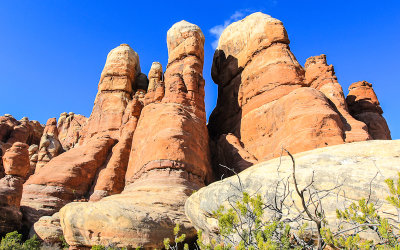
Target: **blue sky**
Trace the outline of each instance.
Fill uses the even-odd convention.
[[[18,119],[25,116],[43,123],[50,117],[58,117],[61,112],[74,112],[89,116],[91,112],[99,79],[108,51],[122,43],[128,43],[139,54],[142,71],[147,74],[153,61],[160,61],[165,71],[167,60],[166,32],[174,23],[183,19],[196,24],[201,28],[206,38],[205,51],[204,77],[206,81],[206,110],[208,116],[215,106],[217,95],[217,87],[211,79],[210,72],[215,43],[221,30],[229,23],[256,11],[261,11],[281,20],[287,29],[291,43],[291,49],[302,66],[308,57],[321,54],[327,54],[328,64],[333,64],[340,83],[347,95],[347,87],[355,81],[366,80],[372,83],[380,101],[394,139],[400,139],[400,116],[399,106],[400,83],[399,79],[400,1],[299,1],[277,0],[251,1],[246,0],[236,1],[99,1],[45,0],[38,1],[10,0],[0,2],[0,114],[10,113]]]

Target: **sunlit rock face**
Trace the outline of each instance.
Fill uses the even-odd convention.
[[[221,36],[213,58],[212,75],[214,82],[218,84],[218,99],[217,104],[210,117],[208,127],[213,146],[212,154],[214,170],[219,176],[230,173],[219,166],[228,165],[238,171],[243,170],[244,166],[250,166],[257,162],[266,160],[280,156],[283,147],[294,153],[348,142],[363,141],[372,139],[364,122],[351,116],[348,109],[342,89],[337,80],[332,65],[327,64],[325,55],[312,57],[308,59],[304,68],[299,64],[289,48],[289,39],[282,22],[263,13],[254,13],[243,19],[233,23],[226,28]],[[227,146],[230,142],[223,138],[231,138],[231,146]]]
[[[176,223],[180,223],[182,232],[192,239],[197,233],[184,214],[184,202],[196,190],[203,186],[211,180],[211,169],[204,99],[204,80],[202,76],[204,36],[199,27],[184,20],[172,26],[167,35],[167,43],[169,55],[168,65],[163,80],[161,63],[153,63],[149,73],[149,82],[148,91],[143,98],[138,96],[139,100],[143,100],[144,104],[134,130],[128,166],[125,177],[125,186],[122,193],[106,197],[95,203],[71,203],[60,210],[60,217],[65,237],[69,244],[78,246],[105,245],[113,244],[120,247],[133,247],[158,248],[163,246],[163,239],[172,237],[173,229]],[[113,149],[114,156],[117,145]],[[96,186],[101,182],[98,178]],[[110,158],[109,164],[114,160]]]
[[[365,81],[360,81],[352,84],[349,88],[349,93],[346,99],[348,105],[351,113],[356,119],[363,122],[367,125],[369,133],[373,139],[391,140],[391,136],[389,128],[384,117],[382,116],[383,112],[377,97],[372,87],[372,84]]]

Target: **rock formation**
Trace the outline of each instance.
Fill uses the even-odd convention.
[[[42,216],[49,216],[56,212],[64,205],[76,199],[80,199],[86,195],[90,189],[98,168],[105,162],[110,151],[116,140],[107,137],[101,138],[95,138],[89,141],[84,145],[72,149],[52,159],[38,171],[28,179],[24,185],[24,190],[21,203],[21,208],[24,215],[25,224],[29,227]]]
[[[59,213],[58,212],[50,216],[44,216],[39,219],[32,227],[29,233],[30,238],[34,236],[35,235],[42,241],[48,244],[53,245],[62,242],[60,238],[63,234],[60,223]]]
[[[306,78],[305,72],[289,49],[289,40],[282,22],[262,13],[255,13],[242,20],[229,25],[222,34],[213,60],[212,73],[213,80],[218,84],[218,98],[217,105],[210,117],[208,126],[211,137],[216,144],[218,154],[214,154],[214,166],[218,172],[218,165],[222,162],[221,158],[237,158],[228,147],[219,144],[220,138],[231,132],[230,137],[235,136],[237,142],[235,147],[239,146],[239,151],[244,152],[254,160],[238,159],[239,164],[232,163],[230,167],[240,171],[243,165],[251,165],[255,160],[261,161],[280,156],[283,146],[294,153],[321,147],[344,143],[346,138],[345,131],[351,128],[346,128],[341,115],[328,98],[322,93],[314,88]],[[357,139],[364,140],[368,138],[367,131],[361,131],[364,135]],[[340,85],[335,93],[340,94]],[[322,80],[328,77],[323,76],[317,79]],[[353,119],[353,123],[360,123]],[[334,85],[323,83],[327,86]]]
[[[20,142],[15,142],[5,153],[3,157],[3,161],[5,173],[5,177],[0,179],[0,235],[16,230],[20,229],[21,225],[22,215],[20,211],[20,203],[22,194],[23,184],[30,168],[29,160],[28,145]]]
[[[342,88],[338,82],[333,66],[327,64],[326,55],[321,55],[308,58],[305,64],[305,80],[309,86],[321,91],[330,101],[333,107],[339,114],[344,125],[343,129],[345,134],[344,138],[345,142],[349,142],[370,140],[372,138],[368,133],[367,126],[362,122],[358,121],[350,115]]]
[[[128,44],[122,44],[109,52],[98,85],[98,92],[89,118],[72,113],[62,113],[58,121],[54,117],[48,120],[45,128],[37,122],[24,118],[18,121],[10,115],[0,116],[0,157],[9,149],[0,164],[0,191],[0,211],[0,234],[21,226],[20,204],[23,225],[47,243],[55,243],[62,232],[72,248],[87,247],[98,245],[128,247],[160,248],[164,238],[172,238],[173,227],[178,222],[189,240],[194,238],[197,232],[183,210],[185,202],[192,193],[215,180],[233,174],[228,168],[240,173],[251,188],[261,181],[263,188],[268,188],[278,178],[270,171],[276,169],[276,160],[259,165],[264,161],[281,156],[283,146],[293,154],[312,149],[318,157],[314,158],[305,153],[296,156],[304,167],[298,171],[303,180],[309,176],[308,169],[316,168],[329,186],[334,178],[353,172],[352,182],[358,175],[369,177],[370,168],[361,174],[359,165],[345,162],[342,157],[348,156],[352,160],[382,153],[378,147],[387,148],[388,142],[373,142],[324,148],[333,145],[373,139],[390,139],[390,133],[375,94],[369,82],[354,83],[346,100],[332,65],[328,65],[325,54],[309,58],[303,69],[290,50],[288,36],[282,22],[262,13],[255,13],[242,20],[229,25],[222,34],[213,58],[212,77],[218,85],[218,101],[206,127],[203,72],[204,54],[204,36],[199,27],[185,21],[174,24],[167,33],[168,63],[164,74],[160,62],[154,62],[147,76],[141,72],[139,56]],[[186,212],[197,227],[211,233],[212,229],[205,217],[205,210],[220,204],[216,201],[233,190],[225,186],[231,179],[214,184],[195,195],[186,205]],[[377,148],[363,156],[358,150],[371,146]],[[223,194],[213,194],[214,187],[221,188]],[[388,151],[393,157],[399,153],[393,148]],[[359,152],[352,158],[345,150]],[[357,182],[358,187],[364,190],[363,182]]]
[[[11,145],[16,142],[20,142],[25,143],[29,145],[34,144],[39,144],[44,128],[38,121],[31,121],[26,117],[24,117],[19,121],[7,113],[5,116],[0,116],[0,142],[5,143],[9,143],[11,147]]]
[[[66,151],[78,144],[80,137],[80,132],[82,128],[86,125],[87,118],[81,115],[71,112],[67,113],[61,113],[57,126],[58,132],[58,138],[64,150]]]
[[[382,115],[383,112],[380,106],[380,104],[374,91],[371,84],[365,81],[361,81],[352,84],[349,88],[349,93],[346,99],[348,105],[350,110],[350,114],[354,116],[358,120],[363,122],[367,125],[369,133],[373,139],[391,140],[390,130],[389,129],[385,119]]]
[[[119,131],[122,124],[123,115],[128,103],[132,98],[133,92],[136,88],[135,82],[136,78],[141,72],[140,68],[139,57],[136,52],[126,44],[122,44],[109,52],[106,63],[102,72],[98,86],[98,90],[93,109],[86,126],[82,129],[81,134],[82,138],[79,143],[82,144],[91,137],[98,136],[107,135],[115,139],[119,139]]]
[[[132,147],[125,181],[126,185],[122,193],[104,198],[96,203],[70,203],[60,210],[60,217],[65,237],[68,243],[75,246],[108,245],[151,248],[156,247],[162,247],[162,242],[165,237],[172,237],[172,230],[175,223],[179,223],[183,232],[191,239],[196,233],[184,214],[183,205],[192,192],[203,186],[211,177],[208,142],[204,104],[204,81],[202,77],[204,36],[198,26],[182,21],[171,27],[167,34],[169,61],[165,75],[165,84],[161,78],[161,65],[154,64],[149,74],[149,94],[158,93],[156,97],[147,96],[148,103],[141,112],[137,126],[133,136]]]
[[[58,139],[58,134],[57,123],[56,118],[50,118],[47,122],[42,136],[40,142],[38,152],[38,157],[37,162],[35,168],[35,172],[39,170],[45,165],[53,158],[60,154],[63,151],[62,146],[59,140]]]
[[[312,176],[314,176],[313,188],[317,190],[328,190],[340,185],[340,187],[331,192],[321,200],[328,226],[336,229],[336,208],[343,209],[354,201],[364,198],[368,198],[372,186],[372,192],[370,198],[373,203],[379,201],[379,211],[385,211],[386,216],[391,213],[396,216],[390,217],[397,221],[397,213],[393,206],[388,204],[386,198],[389,194],[385,180],[386,178],[397,179],[400,162],[400,140],[394,141],[371,141],[359,142],[316,149],[294,155],[296,163],[296,178],[301,189],[310,183]],[[239,174],[240,180],[244,190],[250,194],[261,193],[265,202],[272,205],[276,194],[279,203],[285,190],[284,183],[288,177],[289,190],[292,194],[285,199],[281,220],[292,221],[297,214],[292,206],[291,213],[287,210],[293,203],[300,204],[299,197],[294,190],[292,174],[292,162],[289,156],[274,159],[254,165]],[[228,197],[233,204],[235,200],[231,197],[240,197],[241,193],[232,186],[239,187],[237,175],[214,183],[201,189],[190,197],[185,204],[185,212],[195,226],[203,231],[204,237],[212,238],[219,223],[209,215],[223,205],[229,210]],[[271,218],[274,214],[273,209],[264,209],[265,219]],[[303,225],[301,221],[297,225]],[[325,191],[321,196],[325,196]]]

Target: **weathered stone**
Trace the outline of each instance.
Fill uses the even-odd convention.
[[[21,226],[22,215],[20,211],[20,204],[22,193],[22,189],[24,181],[24,178],[17,176],[7,175],[0,180],[0,235],[3,235],[7,233],[16,230],[20,230]]]
[[[352,84],[349,88],[349,93],[346,99],[351,114],[358,120],[363,122],[367,125],[369,133],[373,139],[391,140],[391,134],[385,119],[382,115],[383,112],[380,106],[380,104],[374,91],[372,87],[372,84],[365,81],[361,81]]]
[[[39,238],[38,239],[48,244],[53,245],[61,242],[61,238],[63,235],[62,229],[60,223],[59,212],[55,213],[51,216],[44,216],[39,219],[31,228],[29,234],[30,239],[31,238],[35,235]]]
[[[68,114],[65,112],[60,115],[57,126],[58,132],[59,133],[58,138],[62,146],[65,151],[68,150],[78,144],[81,136],[80,133],[82,129],[86,124],[87,122],[87,118],[82,115],[71,113],[73,114]]]
[[[18,142],[17,142],[13,144],[11,148],[6,151],[3,157],[3,161],[5,173],[7,175],[11,175],[20,177],[25,178],[29,172],[30,166],[28,147],[28,145],[24,143]]]
[[[81,134],[82,138],[79,143],[82,144],[91,137],[107,135],[114,139],[118,139],[119,133],[119,129],[122,124],[122,118],[126,107],[128,103],[132,98],[131,96],[135,87],[135,81],[140,72],[139,56],[137,54],[128,44],[123,44],[118,47],[110,51],[99,82],[98,91],[91,116],[89,118],[86,126],[82,129]]]
[[[35,144],[39,144],[40,139],[42,135],[44,127],[37,121],[29,121],[29,119],[25,117],[19,121],[10,115],[6,115],[4,116],[0,116],[0,141],[6,143],[12,144],[18,142],[27,143],[28,145]]]
[[[121,193],[125,185],[125,176],[130,154],[133,134],[136,128],[137,124],[143,105],[138,99],[134,98],[128,105],[123,118],[123,125],[120,130],[120,139],[117,144],[113,147],[111,156],[107,162],[99,169],[97,177],[93,186],[93,193],[90,197],[90,201],[97,201],[106,196]]]
[[[148,90],[145,97],[145,105],[155,102],[159,102],[163,99],[165,91],[165,87],[163,79],[163,74],[162,65],[158,62],[153,62],[150,70],[148,75],[149,81],[149,83]]]
[[[385,211],[385,217],[390,213],[397,214],[394,207],[387,203],[386,198],[389,194],[387,186],[384,180],[388,178],[397,179],[398,175],[398,167],[400,163],[400,140],[394,141],[372,141],[358,142],[316,149],[294,155],[296,166],[296,178],[300,189],[306,187],[314,176],[313,188],[317,190],[328,190],[341,185],[328,193],[320,193],[322,197],[328,195],[321,200],[328,227],[336,228],[336,208],[341,209],[362,198],[368,198],[371,190],[370,202],[380,202],[379,211]],[[235,203],[234,197],[240,197],[242,191],[252,194],[259,193],[267,205],[274,205],[275,193],[279,202],[284,191],[285,179],[289,181],[288,191],[293,194],[288,196],[284,203],[281,220],[291,220],[298,215],[295,208],[289,214],[287,208],[292,207],[293,201],[300,209],[301,205],[299,197],[294,190],[294,186],[292,174],[292,160],[287,156],[259,163],[238,174],[243,188],[241,192],[238,176],[234,176],[211,184],[195,193],[186,201],[185,208],[186,214],[197,229],[201,229],[206,237],[214,237],[218,224],[217,220],[209,215],[223,205],[229,210],[229,201]],[[271,209],[264,209],[265,219],[269,219],[276,214]]]
[[[20,211],[20,203],[22,195],[23,184],[30,167],[29,161],[28,144],[17,142],[12,145],[12,147],[6,151],[3,157],[4,167],[6,175],[0,179],[0,235],[16,230],[19,230],[21,226],[22,215]]]
[[[220,170],[221,159],[226,158],[231,148],[218,145],[220,136],[231,133],[238,139],[244,151],[258,161],[263,161],[279,156],[283,145],[294,152],[299,152],[325,146],[345,143],[345,127],[343,123],[341,114],[321,92],[311,88],[306,88],[311,84],[306,80],[305,72],[291,52],[289,46],[289,40],[282,22],[262,13],[255,13],[242,20],[229,25],[222,34],[213,60],[212,73],[213,80],[218,84],[218,99],[217,104],[209,119],[208,129],[211,137],[219,150],[214,152],[213,161],[214,169]],[[235,154],[239,163],[242,167],[252,164],[247,163],[243,165],[246,160]],[[369,137],[365,130],[361,130],[360,134],[364,134],[363,140]],[[334,89],[325,92],[335,94],[340,90]],[[231,162],[232,166],[237,169],[236,163]],[[362,124],[348,116],[353,122]],[[221,143],[227,144],[223,139]]]
[[[334,108],[339,114],[343,123],[345,136],[345,141],[348,142],[363,141],[371,139],[370,134],[369,136],[367,126],[362,122],[358,121],[351,116],[349,112],[342,88],[339,84],[332,65],[327,65],[326,55],[321,55],[308,58],[305,64],[306,74],[305,72],[306,81],[309,85],[309,86],[319,90],[330,100]]]
[[[45,165],[53,158],[60,154],[63,151],[62,146],[58,139],[58,134],[57,123],[56,118],[51,118],[47,121],[39,146],[38,157],[37,162],[35,168],[35,172],[39,170]]]
[[[58,211],[61,207],[70,202],[86,195],[89,191],[97,171],[99,167],[103,165],[115,141],[110,138],[93,138],[84,145],[76,147],[52,159],[26,181],[21,203],[24,216],[28,228],[42,216],[47,215],[51,215]]]
[[[72,246],[90,246],[99,244],[106,245],[113,244],[119,247],[142,247],[146,248],[163,247],[163,238],[172,237],[172,230],[175,223],[179,223],[183,232],[190,238],[195,237],[195,231],[184,215],[183,206],[185,200],[193,191],[201,187],[211,177],[210,161],[204,104],[204,82],[202,75],[204,37],[199,28],[195,25],[183,21],[176,24],[168,31],[167,42],[169,53],[169,63],[165,75],[165,94],[160,102],[149,103],[143,108],[133,137],[131,154],[126,175],[126,185],[123,193],[106,197],[95,203],[70,203],[60,210],[60,218],[66,240]]]

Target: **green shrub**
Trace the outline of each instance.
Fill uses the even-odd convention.
[[[0,248],[0,250],[39,250],[40,248],[40,243],[37,239],[35,235],[30,239],[26,240],[23,244],[22,241],[22,235],[20,234],[16,231],[8,233],[7,232],[6,236],[1,239]]]

